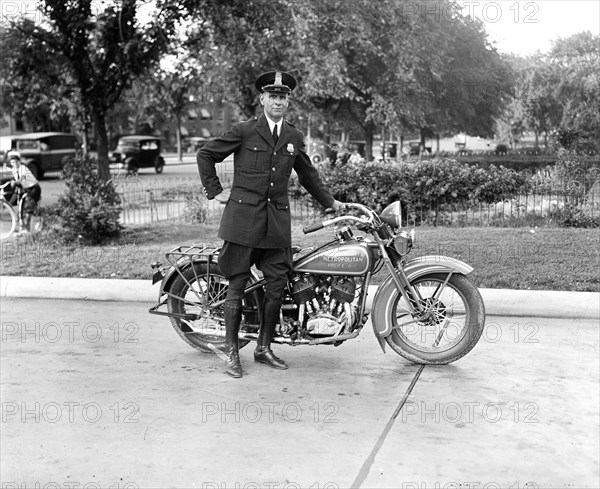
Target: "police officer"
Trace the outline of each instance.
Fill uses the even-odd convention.
[[[220,222],[219,236],[224,242],[219,258],[219,265],[229,284],[224,310],[226,330],[226,373],[234,377],[243,377],[238,350],[238,333],[242,316],[242,301],[243,291],[250,277],[250,267],[254,264],[262,271],[267,283],[259,333],[254,359],[275,369],[288,369],[287,364],[273,353],[270,346],[275,327],[279,320],[282,296],[291,267],[291,221],[288,192],[288,181],[293,168],[296,172],[300,182],[323,207],[338,210],[342,203],[335,200],[320,178],[305,151],[303,134],[292,124],[284,119],[291,93],[297,83],[293,76],[283,71],[262,73],[255,81],[255,87],[259,91],[263,114],[248,121],[237,123],[226,133],[203,146],[196,155],[200,176],[208,199],[214,199],[226,205]],[[216,174],[215,165],[234,153],[234,175],[231,190],[224,191]]]

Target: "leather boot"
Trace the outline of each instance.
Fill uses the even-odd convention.
[[[276,324],[279,321],[281,302],[277,301],[273,301],[266,299],[263,304],[262,318],[257,345],[254,354],[254,358],[256,362],[263,363],[273,368],[283,370],[288,368],[287,364],[282,360],[275,356],[270,347],[271,342]]]
[[[243,373],[239,357],[238,335],[242,314],[242,308],[241,304],[235,304],[225,303],[224,310],[224,314],[226,330],[226,345],[225,354],[227,355],[228,359],[225,366],[225,372],[229,375],[235,378],[241,378]]]

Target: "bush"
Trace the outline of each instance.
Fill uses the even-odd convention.
[[[208,223],[208,210],[207,201],[205,197],[199,193],[197,187],[195,186],[191,187],[172,188],[162,193],[162,197],[166,199],[173,199],[177,197],[181,197],[185,200],[184,217],[184,222],[195,223]]]
[[[43,208],[44,230],[64,242],[78,242],[84,244],[99,244],[110,239],[119,237],[122,227],[119,220],[121,210],[120,199],[111,181],[105,182],[100,178],[96,160],[88,156],[78,154],[76,158],[66,164],[63,171],[67,188],[64,195],[60,196],[57,204]]]
[[[506,168],[493,166],[482,168],[458,162],[451,159],[433,159],[401,164],[378,162],[363,164],[350,164],[333,167],[325,165],[321,168],[321,173],[335,197],[341,201],[354,201],[362,203],[379,212],[392,202],[399,200],[406,204],[410,211],[424,213],[431,211],[436,215],[438,207],[450,204],[494,203],[512,198],[520,192],[528,190],[528,181],[526,177]],[[295,181],[292,185],[292,195],[297,198],[307,194]]]

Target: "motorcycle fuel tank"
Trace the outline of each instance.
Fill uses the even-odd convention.
[[[335,243],[328,247],[317,251],[302,258],[294,265],[294,272],[340,275],[346,275],[357,276],[365,274],[370,268],[372,259],[371,252],[366,245],[360,244],[343,244]]]

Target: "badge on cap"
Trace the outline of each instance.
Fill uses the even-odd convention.
[[[288,143],[287,146],[287,150],[289,153],[293,153],[294,151],[294,145],[292,143]]]
[[[280,72],[276,72],[275,77],[274,85],[283,85],[282,78],[282,73]]]

